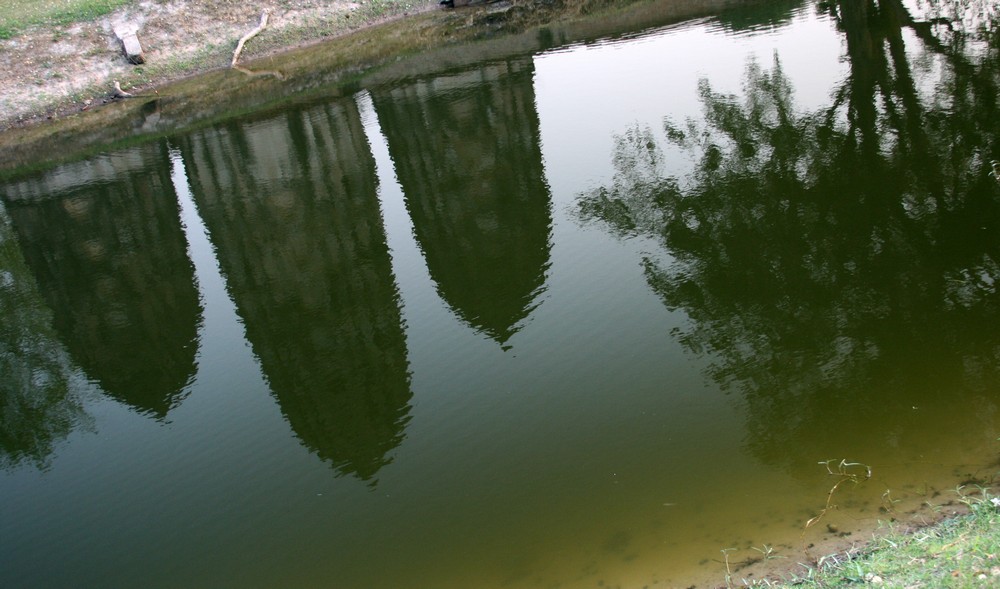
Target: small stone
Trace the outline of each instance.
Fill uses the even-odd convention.
[[[864,578],[866,582],[875,585],[880,585],[884,583],[883,579],[879,575],[872,573],[867,573]]]

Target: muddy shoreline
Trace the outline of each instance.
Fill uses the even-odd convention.
[[[571,3],[541,0],[507,0],[450,10],[432,2],[400,16],[376,22],[332,39],[320,39],[255,55],[250,51],[238,70],[224,66],[195,70],[139,87],[125,87],[137,96],[124,99],[101,98],[86,104],[68,100],[38,116],[9,124],[0,134],[0,177],[11,177],[106,150],[113,146],[142,142],[259,111],[275,109],[287,104],[328,100],[407,77],[430,74],[484,59],[497,59],[530,53],[565,44],[592,41],[628,27],[638,30],[716,14],[730,6],[744,4],[736,0],[699,0],[685,3],[668,0],[642,0],[612,3]]]

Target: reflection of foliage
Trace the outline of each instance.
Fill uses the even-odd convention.
[[[990,35],[1000,20],[1000,6],[993,0],[916,0],[915,5],[917,12],[924,16],[923,21],[931,25],[941,27],[946,30],[948,34],[955,31],[965,34],[980,35]]]
[[[675,260],[669,267],[651,258],[644,261],[648,282],[668,306],[686,311],[692,328],[677,335],[690,350],[717,355],[710,375],[724,386],[741,390],[755,416],[751,444],[762,450],[788,444],[790,431],[831,429],[847,434],[858,406],[891,414],[949,386],[972,391],[997,374],[1000,339],[989,327],[999,319],[996,285],[1000,278],[1000,204],[986,163],[997,146],[996,125],[996,47],[978,57],[928,43],[914,61],[924,68],[915,75],[903,46],[898,2],[888,0],[863,16],[852,12],[871,3],[842,3],[851,73],[827,110],[803,115],[794,108],[791,86],[777,60],[769,72],[752,62],[748,64],[744,100],[715,92],[707,80],[698,85],[705,121],[666,125],[667,140],[695,156],[695,169],[684,182],[664,176],[664,157],[651,130],[632,130],[617,140],[615,184],[582,197],[579,211],[585,220],[600,219],[619,233],[658,236]]]
[[[66,436],[85,417],[80,402],[70,391],[68,362],[53,330],[51,313],[42,301],[31,275],[24,263],[5,214],[0,209],[0,317],[4,317],[0,324],[0,468],[10,468],[26,462],[43,468],[53,452],[55,443]]]
[[[717,18],[717,22],[725,29],[737,33],[751,32],[772,29],[789,23],[796,11],[802,8],[804,4],[804,0],[772,0],[767,2],[760,2],[738,3],[722,11]]]

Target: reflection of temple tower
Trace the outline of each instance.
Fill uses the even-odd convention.
[[[183,151],[195,199],[214,243],[231,294],[244,321],[248,337],[285,416],[302,443],[343,473],[369,479],[388,461],[387,454],[400,443],[411,396],[404,335],[398,301],[377,195],[375,167],[354,102],[344,101],[235,126],[214,128],[196,133],[186,140]]]
[[[543,286],[549,258],[551,215],[539,144],[539,127],[534,101],[530,58],[481,66],[476,69],[421,80],[372,95],[421,248],[430,273],[444,299],[463,320],[503,344],[532,309]]]
[[[4,186],[8,210],[24,252],[24,256],[54,314],[55,327],[75,361],[107,394],[143,412],[162,417],[178,403],[181,391],[194,375],[197,331],[201,312],[193,271],[179,217],[165,145],[155,144],[56,168],[33,179]]]

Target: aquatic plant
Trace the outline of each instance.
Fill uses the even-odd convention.
[[[825,465],[828,472],[831,476],[835,476],[839,479],[831,488],[827,494],[826,502],[824,507],[819,514],[809,519],[804,526],[803,533],[823,518],[828,512],[837,508],[833,501],[834,494],[844,483],[850,482],[856,485],[872,478],[872,470],[870,466],[856,462],[849,462],[843,458],[837,463],[835,471],[830,465],[837,459],[828,459],[817,464]],[[863,473],[858,472],[858,467],[864,469]]]

